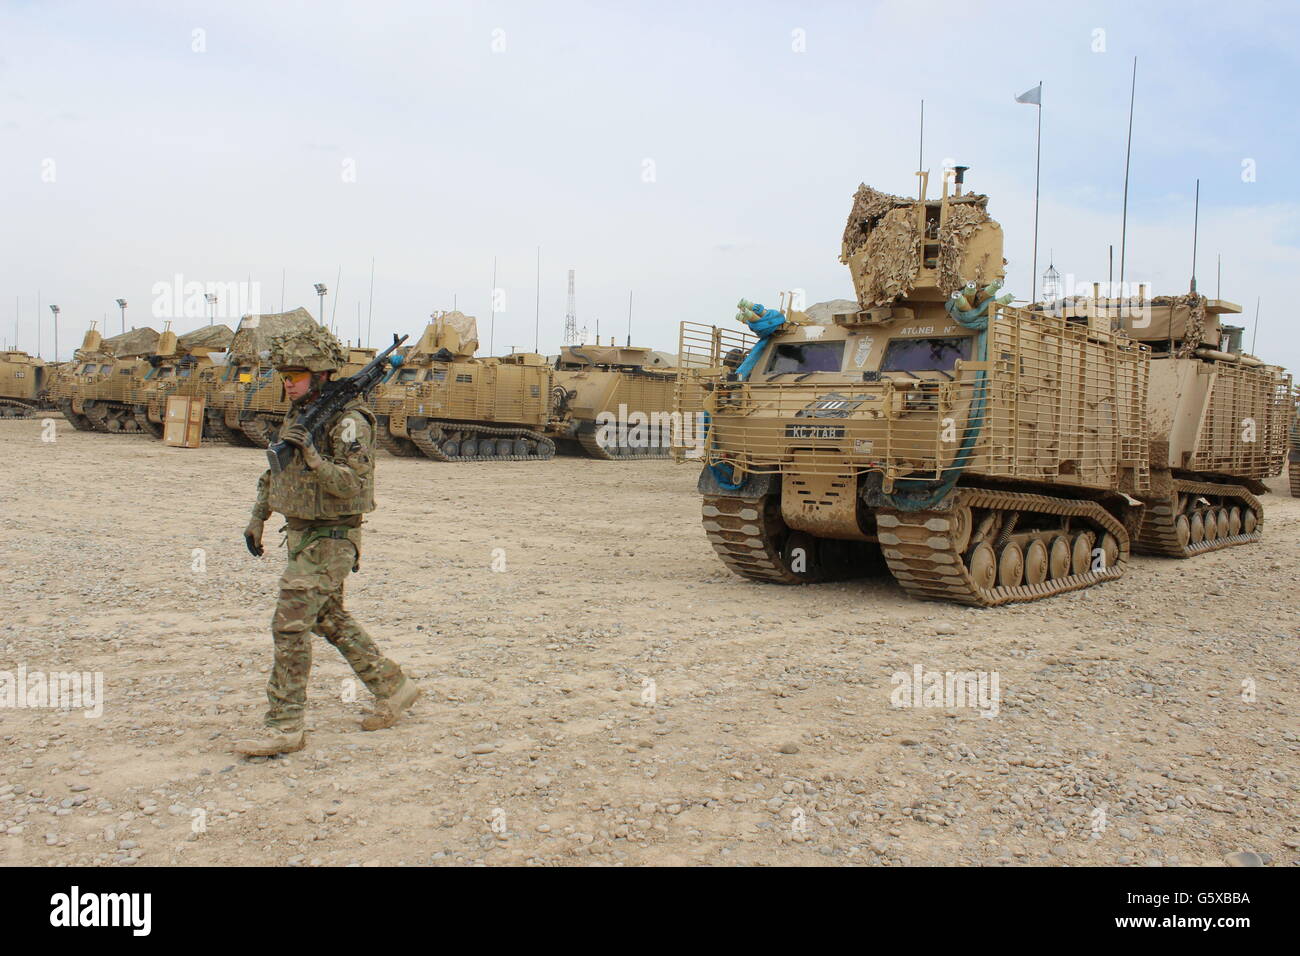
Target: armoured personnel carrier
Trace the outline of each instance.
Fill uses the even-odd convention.
[[[213,325],[199,328],[178,337],[169,327],[164,329],[156,352],[147,359],[149,366],[135,382],[131,394],[134,417],[140,428],[156,438],[162,438],[166,411],[166,401],[169,396],[208,396],[216,389],[227,365],[214,363],[212,353],[225,353],[234,335],[226,325]],[[205,427],[205,438],[216,437],[208,434]]]
[[[424,456],[437,461],[549,460],[555,452],[554,442],[542,432],[550,418],[554,372],[542,356],[524,352],[506,357],[479,359],[474,357],[478,344],[475,319],[456,311],[435,313],[416,344],[395,357],[392,370],[375,391],[372,403],[378,418],[379,443],[397,457]]]
[[[80,349],[74,353],[74,358],[57,378],[51,390],[57,405],[69,421],[79,430],[119,433],[138,433],[142,430],[134,415],[131,393],[134,376],[142,375],[148,364],[145,357],[155,352],[161,336],[151,328],[137,328],[104,340],[92,322]]]
[[[42,360],[18,349],[0,351],[0,418],[26,418],[43,409],[53,407],[48,397],[48,387],[52,379],[51,366]]]
[[[1092,298],[1068,303],[1063,313],[1079,321],[1111,322],[1151,349],[1148,419],[1150,423],[1150,490],[1138,495],[1147,503],[1135,547],[1141,553],[1185,557],[1260,540],[1263,509],[1256,495],[1267,491],[1263,479],[1281,474],[1286,461],[1293,402],[1290,375],[1242,351],[1242,328],[1224,324],[1219,317],[1242,312],[1236,303],[1209,299],[1194,292],[1179,296],[1159,296],[1149,301],[1125,302]]]
[[[670,357],[647,348],[615,346],[612,341],[609,346],[591,345],[564,346],[555,363],[553,418],[548,430],[562,453],[585,454],[596,459],[630,461],[669,457],[676,374]]]
[[[308,311],[301,307],[286,313],[247,315],[242,318],[230,342],[226,365],[205,407],[205,434],[232,444],[248,447],[266,447],[290,407],[281,382],[267,358],[271,339],[280,334],[318,324]],[[375,354],[374,349],[346,348],[347,363],[339,374],[350,375],[362,368]]]
[[[951,192],[946,180],[940,198],[928,201],[924,175],[918,200],[858,188],[846,227],[841,256],[853,279],[858,302],[821,325],[795,309],[781,311],[741,302],[746,334],[683,322],[678,407],[686,421],[697,411],[708,424],[700,445],[679,444],[680,457],[702,460],[703,524],[715,549],[728,568],[749,579],[791,584],[862,575],[884,564],[905,590],[915,597],[982,606],[1028,601],[1114,579],[1124,572],[1140,516],[1138,496],[1150,492],[1145,411],[1150,351],[1111,327],[1012,307],[999,293],[1004,271],[1002,229],[987,213],[987,196],[963,193],[961,167]]]

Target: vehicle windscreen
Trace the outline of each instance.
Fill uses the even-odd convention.
[[[819,372],[838,372],[842,369],[845,341],[830,342],[776,343],[774,347],[766,370],[768,374]]]
[[[970,360],[973,336],[937,338],[907,338],[891,340],[888,344],[882,361],[881,372],[900,371],[906,372],[951,370],[957,359]]]

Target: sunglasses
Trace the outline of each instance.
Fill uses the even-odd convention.
[[[300,384],[310,380],[312,373],[308,370],[299,370],[295,371],[281,372],[280,374],[286,382],[294,384]]]

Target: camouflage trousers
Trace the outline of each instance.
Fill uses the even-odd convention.
[[[266,726],[281,731],[293,732],[303,728],[306,693],[311,665],[311,634],[315,632],[337,648],[367,688],[378,698],[391,697],[404,678],[398,665],[384,656],[364,629],[348,614],[343,605],[344,582],[359,556],[360,529],[348,529],[346,538],[317,538],[302,546],[311,531],[288,529],[289,562],[279,584],[279,598],[272,624],[275,658],[267,689],[269,708],[265,720]]]

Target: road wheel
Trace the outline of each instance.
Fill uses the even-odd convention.
[[[1068,538],[1064,535],[1057,535],[1052,541],[1049,553],[1049,574],[1052,579],[1064,578],[1070,574],[1071,564],[1071,551]]]
[[[1024,573],[1026,583],[1033,585],[1042,583],[1047,579],[1049,567],[1048,549],[1041,539],[1035,539],[1028,545],[1024,555]]]
[[[998,584],[1002,587],[1015,587],[1021,585],[1024,569],[1024,555],[1019,546],[1013,542],[1009,542],[1003,549],[998,561]]]
[[[976,586],[983,590],[990,590],[994,585],[997,574],[997,557],[991,545],[986,542],[981,542],[973,551],[969,564],[969,572]]]

